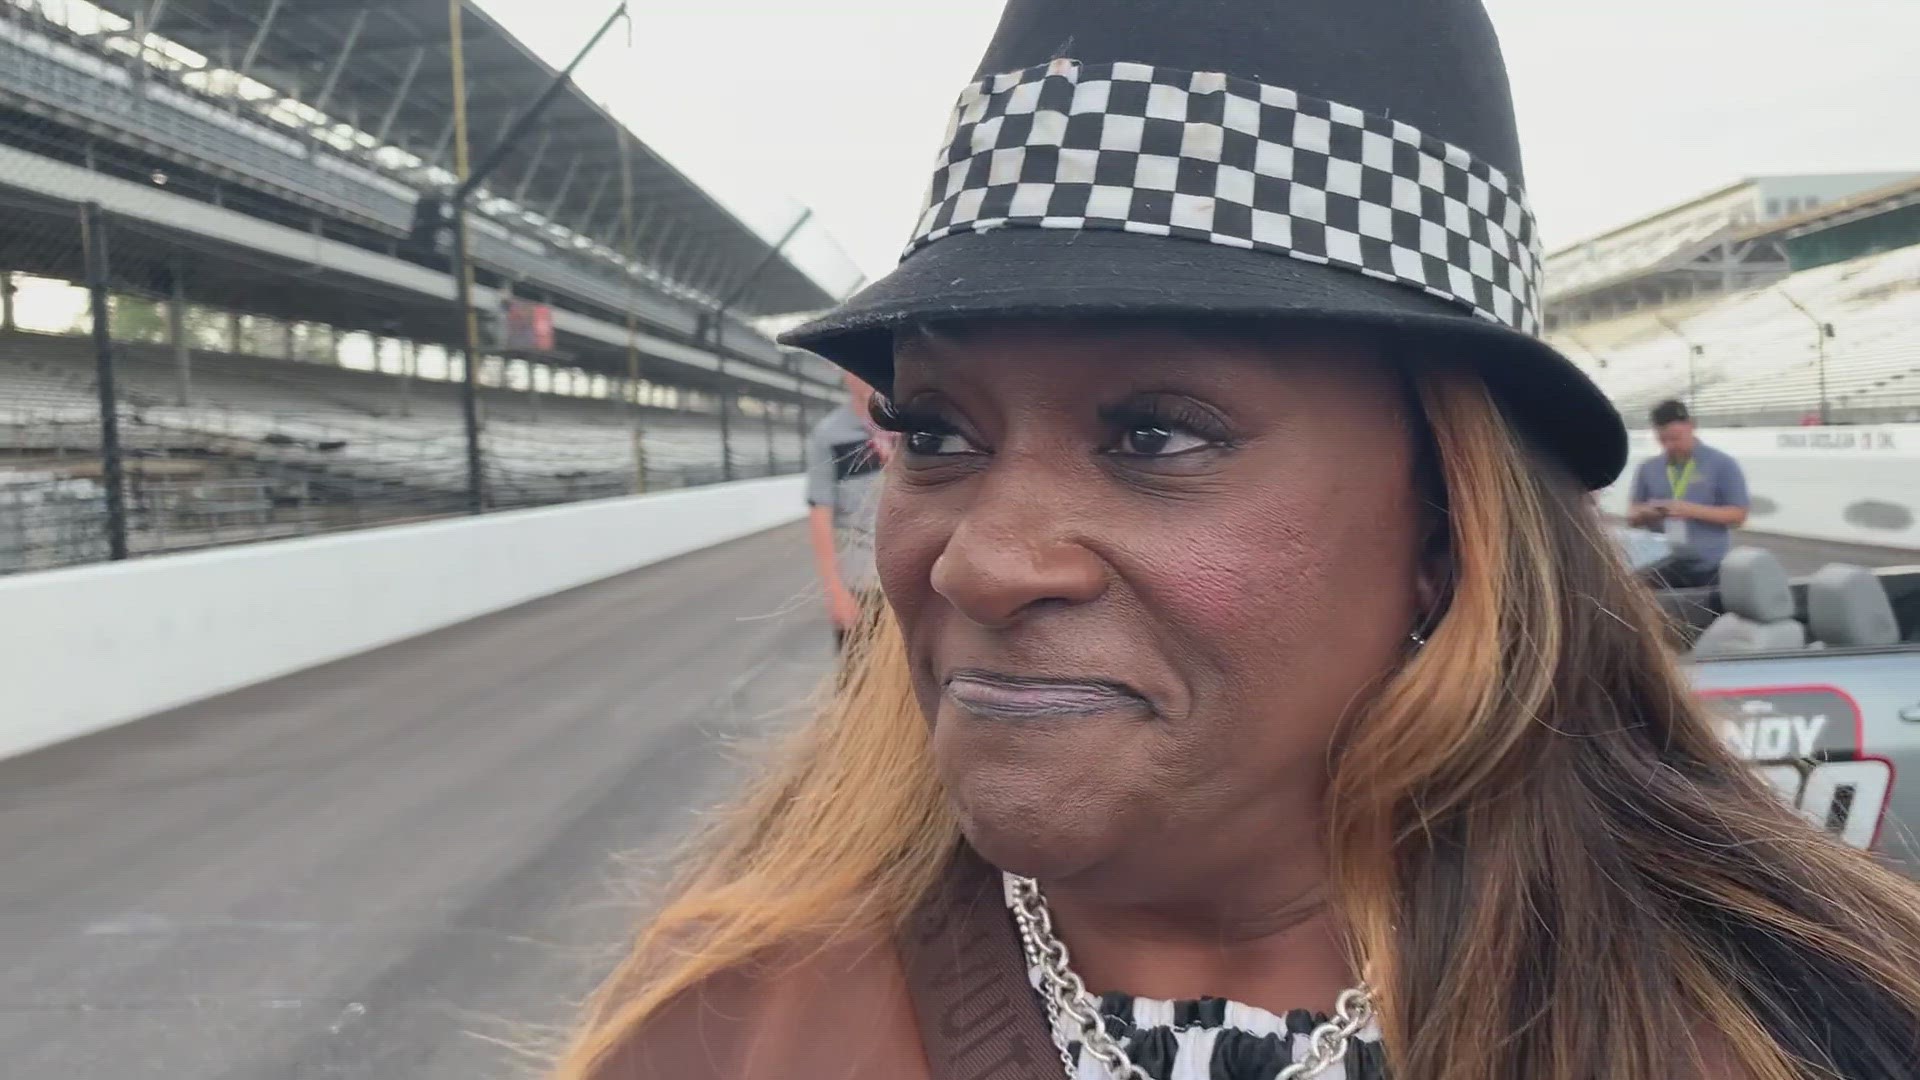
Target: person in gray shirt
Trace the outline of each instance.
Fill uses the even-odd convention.
[[[870,606],[878,602],[878,584],[874,558],[874,525],[888,437],[871,426],[867,412],[873,390],[850,373],[846,378],[849,400],[826,416],[812,430],[807,448],[809,465],[806,497],[809,505],[810,535],[818,575],[821,579],[836,640],[842,644]]]
[[[1716,583],[1720,564],[1731,546],[1731,532],[1747,521],[1750,501],[1745,475],[1735,458],[1700,441],[1686,404],[1669,400],[1656,405],[1650,416],[1663,452],[1641,463],[1634,472],[1630,492],[1629,525],[1666,533],[1674,555],[1647,571],[1654,584],[1671,588],[1708,586]]]

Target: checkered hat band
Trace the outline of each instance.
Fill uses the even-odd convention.
[[[1462,150],[1402,123],[1243,78],[1130,63],[1090,64],[1061,58],[1043,66],[981,79],[962,93],[935,171],[928,202],[906,254],[951,235],[1010,227],[1117,230],[1275,253],[1416,288],[1524,333],[1539,333],[1542,259],[1533,218],[1520,189],[1509,177]]]

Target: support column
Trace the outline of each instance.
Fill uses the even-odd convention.
[[[732,482],[735,478],[731,423],[734,395],[731,389],[723,387],[718,393],[719,424],[722,460],[722,482]],[[724,378],[724,366],[722,372]]]
[[[229,354],[237,355],[243,352],[243,328],[241,315],[236,312],[228,312],[226,329]]]
[[[774,406],[771,401],[762,401],[763,419],[766,447],[768,476],[778,475],[778,465],[774,418],[773,414]]]
[[[171,293],[167,302],[167,319],[169,339],[176,371],[178,404],[184,407],[191,404],[192,394],[191,351],[188,340],[186,322],[187,302],[183,275],[176,267],[171,275]]]
[[[400,376],[400,416],[412,416],[411,404],[412,384],[418,373],[419,343],[410,339],[402,342],[402,368]]]
[[[341,366],[340,345],[340,331],[338,327],[328,323],[327,329],[328,349],[328,364],[337,367]]]
[[[0,332],[12,332],[17,328],[15,306],[17,286],[13,273],[9,271],[0,271]]]
[[[128,558],[128,532],[124,476],[119,434],[118,407],[110,318],[109,265],[105,215],[98,204],[88,203],[81,206],[81,231],[96,368],[95,384],[98,394],[102,476],[107,514],[107,536],[110,559],[117,561]]]
[[[795,390],[799,400],[795,407],[795,421],[800,450],[800,463],[803,471],[812,464],[808,459],[808,445],[811,433],[806,394],[807,386],[796,376]]]
[[[283,346],[282,350],[284,358],[290,361],[296,359],[295,327],[293,321],[289,320],[282,323]]]
[[[531,420],[536,423],[540,420],[540,398],[537,383],[537,374],[540,365],[531,360],[523,360],[527,381],[527,390],[531,411]]]

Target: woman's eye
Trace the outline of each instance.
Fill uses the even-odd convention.
[[[1134,425],[1123,433],[1119,448],[1124,454],[1145,457],[1169,456],[1209,446],[1209,441],[1170,424],[1151,423]]]
[[[903,445],[909,453],[920,456],[937,456],[972,452],[972,448],[965,438],[959,434],[922,430],[906,432],[903,436]]]
[[[1100,408],[1099,417],[1107,427],[1106,443],[1101,449],[1106,454],[1139,460],[1172,458],[1201,451],[1224,448],[1231,444],[1224,421],[1209,407],[1176,395],[1164,395],[1156,399],[1121,403]]]
[[[896,446],[910,456],[921,457],[949,456],[977,452],[975,448],[953,422],[931,409],[902,408],[889,399],[876,395],[870,404],[870,418],[876,427],[898,438]]]

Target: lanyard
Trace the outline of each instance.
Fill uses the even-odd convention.
[[[1683,499],[1695,475],[1696,459],[1690,458],[1682,469],[1676,470],[1670,462],[1666,466],[1672,498],[1678,501]]]
[[[1044,1080],[1061,1077],[1061,1059],[1046,1018],[1027,978],[1020,942],[1006,913],[1001,876],[966,848],[896,938],[933,1078],[940,1080]]]

